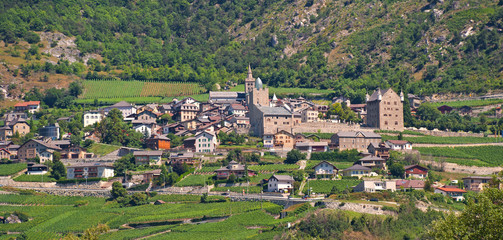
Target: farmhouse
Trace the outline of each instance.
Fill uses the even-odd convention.
[[[371,169],[367,167],[365,167],[361,165],[356,164],[346,169],[342,170],[343,174],[343,176],[355,176],[359,178],[366,176],[370,176],[371,174]]]
[[[422,179],[427,178],[428,174],[428,169],[419,165],[409,165],[404,167],[405,171],[405,177],[408,178],[420,178]]]
[[[387,169],[386,166],[386,160],[382,158],[370,155],[365,157],[364,157],[354,163],[365,167],[372,168],[377,168],[385,170]]]
[[[275,174],[268,179],[268,191],[271,192],[289,192],[293,189],[293,185],[294,181],[293,177],[286,175],[277,175]]]
[[[326,161],[323,161],[313,167],[315,172],[316,176],[332,178],[334,176],[338,174],[339,169],[331,163],[330,163]]]
[[[403,150],[412,150],[412,143],[408,141],[402,140],[388,140],[387,139],[386,144],[389,145],[391,150],[398,150],[396,151]]]

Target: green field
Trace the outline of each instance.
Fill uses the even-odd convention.
[[[0,164],[0,176],[8,176],[19,172],[27,168],[27,165],[24,163],[15,163],[11,164]]]
[[[57,180],[55,179],[50,177],[49,174],[41,175],[33,175],[21,174],[21,175],[13,179],[14,181],[21,182],[54,182]]]
[[[248,226],[259,226],[263,229],[271,230],[273,226],[289,221],[294,221],[295,218],[276,219],[265,211],[278,212],[279,205],[267,202],[241,202],[197,203],[200,196],[190,195],[176,195],[184,197],[196,199],[197,202],[187,203],[169,203],[161,205],[145,205],[133,207],[120,207],[106,202],[105,198],[81,197],[66,197],[41,194],[37,195],[18,195],[9,194],[0,196],[0,202],[7,204],[0,206],[0,212],[5,214],[17,211],[25,213],[31,220],[18,224],[0,224],[0,232],[18,232],[26,235],[26,239],[58,239],[71,232],[76,235],[100,223],[106,224],[113,230],[102,235],[99,239],[134,239],[162,232],[171,229],[171,233],[153,237],[159,239],[241,239],[255,237],[269,239],[281,232],[277,230],[271,235],[262,235],[260,229],[249,229]],[[179,219],[227,217],[232,213],[231,217],[220,222],[192,224],[180,224]],[[174,202],[172,195],[159,195],[148,200],[162,199],[168,202]],[[138,229],[129,229],[122,227],[129,224],[140,225]],[[77,201],[83,201],[88,204],[78,207],[74,206]]]
[[[85,99],[106,98],[144,97],[171,97],[193,95],[203,93],[206,89],[195,83],[171,82],[159,82],[137,81],[133,80],[131,81],[109,80],[85,80],[83,83],[84,91],[81,98]]]
[[[426,136],[414,137],[403,137],[403,139],[412,142],[410,143],[431,144],[466,144],[487,143],[492,143],[503,142],[503,138],[497,137],[499,138],[489,137],[444,137],[434,136],[424,135]],[[391,140],[397,140],[398,136],[383,135],[382,136],[382,141]]]
[[[101,156],[108,154],[120,148],[120,146],[106,144],[98,143],[94,143],[91,147],[86,150],[89,152],[91,152]]]
[[[346,189],[352,190],[352,187],[357,185],[362,181],[360,180],[348,180],[342,179],[344,180],[310,180],[309,182],[309,186],[306,182],[303,192],[307,194],[308,188],[308,187],[311,188],[314,193],[318,193],[329,194],[331,191],[333,187],[335,187],[338,194],[342,192]]]
[[[438,157],[444,157],[453,158],[452,161],[447,160],[447,161],[456,163],[461,165],[478,166],[484,167],[487,166],[503,166],[503,146],[478,146],[476,147],[457,147],[453,148],[447,147],[438,147],[424,148],[420,147],[416,148],[422,155],[428,155]]]
[[[179,182],[178,181],[175,185],[176,187],[195,186],[204,186],[206,181],[209,180],[207,179],[211,177],[214,175],[196,175],[193,174],[186,176],[184,179]]]
[[[250,165],[247,167],[251,170],[256,171],[286,171],[295,170],[299,169],[299,165],[293,164],[270,164],[266,165]]]
[[[484,100],[478,99],[480,100],[467,100],[459,101],[439,102],[432,102],[431,104],[436,107],[439,107],[443,105],[447,105],[454,108],[458,108],[464,106],[477,107],[491,105],[503,103],[503,99],[488,99]]]

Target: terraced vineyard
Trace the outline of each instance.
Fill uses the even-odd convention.
[[[172,82],[158,82],[136,81],[104,80],[85,80],[83,83],[84,91],[81,98],[86,99],[113,98],[138,97],[169,97],[195,95],[202,93],[206,90],[196,83]]]
[[[455,163],[462,165],[477,166],[503,166],[503,160],[501,157],[503,154],[503,147],[499,146],[478,146],[476,147],[456,147],[452,148],[448,147],[438,147],[424,148],[420,147],[416,148],[422,155],[426,155],[438,157],[456,158]],[[473,160],[479,160],[483,162],[481,162]],[[464,162],[463,159],[467,159]]]
[[[307,185],[311,188],[314,193],[318,193],[329,194],[334,186],[335,188],[338,193],[342,192],[346,189],[351,190],[353,186],[359,185],[358,184],[362,181],[360,180],[350,180],[344,179],[342,180],[313,180],[309,181],[309,185],[306,184],[304,189],[304,193],[307,193],[308,189]]]

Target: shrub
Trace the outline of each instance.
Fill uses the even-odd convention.
[[[78,207],[87,205],[89,202],[90,201],[84,200],[79,200],[75,202],[74,207]]]
[[[26,213],[18,211],[14,211],[14,213],[13,214],[17,216],[22,222],[25,222],[29,220],[29,216]]]

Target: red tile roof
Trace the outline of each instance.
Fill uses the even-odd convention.
[[[27,101],[29,102],[24,102],[15,104],[15,107],[26,107],[32,105],[40,105],[40,101]]]
[[[436,188],[438,189],[445,192],[454,192],[464,193],[468,192],[466,191],[465,190],[453,187],[438,187],[440,188]]]

